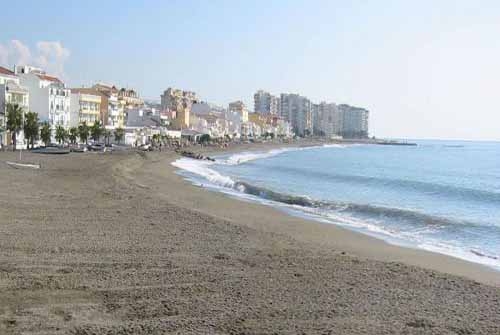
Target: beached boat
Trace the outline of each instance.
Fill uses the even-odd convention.
[[[22,163],[8,161],[4,162],[11,167],[13,168],[20,169],[18,168],[35,169],[40,169],[40,164]]]
[[[70,153],[70,149],[69,148],[51,147],[47,147],[43,148],[39,148],[32,150],[33,153],[46,154],[68,154]]]

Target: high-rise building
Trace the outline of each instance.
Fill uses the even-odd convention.
[[[342,115],[335,103],[330,103],[322,102],[319,104],[313,104],[313,133],[316,135],[330,137],[340,135],[342,128]]]
[[[351,106],[344,104],[338,105],[338,107],[341,113],[342,121],[342,125],[340,134],[345,138],[364,138],[368,137],[368,125],[369,111],[365,109]]]
[[[237,112],[241,117],[241,122],[246,123],[244,122],[248,122],[248,111],[246,105],[241,101],[234,101],[236,102],[231,102],[228,107],[228,111],[233,112]]]
[[[280,115],[281,107],[281,102],[280,97],[279,97],[272,95],[271,94],[270,105],[270,114],[275,115]]]
[[[192,105],[197,102],[197,98],[195,93],[190,91],[184,91],[179,89],[169,88],[161,95],[161,107],[163,112],[168,112],[172,116],[172,120],[171,124],[172,128],[176,129],[180,129],[189,128],[190,124],[190,116]]]
[[[270,94],[270,93],[262,90],[258,90],[254,95],[254,112],[261,114],[270,114],[277,115],[279,112],[279,98]]]
[[[306,136],[312,134],[312,104],[308,98],[295,94],[286,94],[282,93],[280,101],[281,107],[281,116],[289,122],[295,134],[299,136]]]

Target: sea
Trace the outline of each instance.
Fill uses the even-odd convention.
[[[194,184],[247,201],[254,201],[279,208],[290,214],[340,226],[384,240],[391,244],[437,252],[488,266],[500,271],[500,142],[444,141],[418,140],[415,146],[401,146],[362,144],[343,145],[334,144],[311,147],[297,147],[217,155],[214,162],[181,158],[173,163],[179,173]]]

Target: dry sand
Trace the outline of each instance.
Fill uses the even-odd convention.
[[[25,155],[25,161],[41,161],[42,170],[15,170],[2,162],[14,159],[13,153],[0,153],[0,334],[163,334],[167,333],[238,334],[500,334],[500,274],[490,269],[441,255],[392,246],[378,240],[332,226],[292,217],[270,207],[240,201],[190,185],[175,174],[170,162],[177,157],[172,153],[73,154],[62,156]]]

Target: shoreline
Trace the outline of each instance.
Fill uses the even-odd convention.
[[[354,244],[345,246],[343,248],[358,256],[367,257],[373,257],[377,260],[388,261],[395,261],[461,276],[484,283],[500,287],[500,271],[490,266],[461,258],[456,256],[416,247],[392,243],[381,237],[371,235],[367,233],[332,223],[322,222],[306,215],[296,214],[284,208],[263,203],[256,200],[240,198],[236,196],[194,184],[179,172],[184,170],[171,164],[178,159],[172,159],[169,163],[174,169],[173,173],[182,178],[185,183],[208,192],[220,194],[227,198],[246,203],[250,203],[271,208],[284,215],[297,218],[305,224],[317,224],[334,227],[339,230],[343,230],[345,235],[355,234],[347,238]],[[195,152],[200,153],[212,158],[222,155],[250,152],[266,152],[277,149],[313,147],[321,147],[328,144],[351,145],[360,143],[324,143],[315,141],[298,145],[294,143],[286,144],[268,143],[247,145],[243,148],[236,146],[226,150],[222,149],[210,150],[212,148],[198,148]],[[357,243],[370,243],[370,247],[356,247]],[[387,253],[403,253],[398,256]],[[374,143],[362,143],[368,145],[378,145]],[[388,250],[392,247],[402,250]],[[376,249],[381,249],[385,252],[377,252]],[[438,259],[432,260],[428,258],[437,257]]]
[[[174,152],[83,153],[50,156],[23,152],[23,160],[41,164],[41,169],[14,169],[3,162],[16,160],[16,153],[0,152],[0,232],[0,334],[166,334],[329,334],[495,334],[500,332],[500,276],[486,268],[438,254],[393,246],[374,238],[339,227],[291,216],[275,208],[236,199],[192,185],[182,177],[170,163],[180,157]],[[250,149],[250,144],[229,148],[238,151]]]

